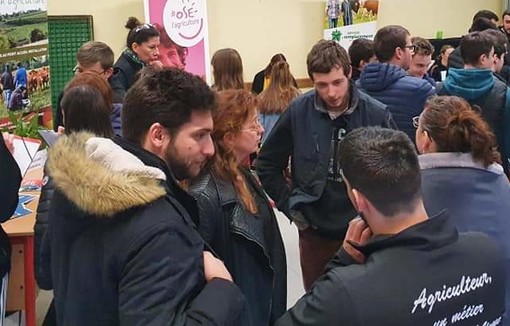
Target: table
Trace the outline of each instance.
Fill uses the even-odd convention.
[[[12,219],[2,224],[3,228],[9,237],[12,246],[11,267],[9,278],[9,282],[7,302],[7,310],[14,311],[21,310],[25,310],[25,318],[26,326],[36,326],[36,286],[34,268],[34,229],[36,212],[40,194],[40,191],[27,191],[19,194],[35,196],[31,202],[25,206],[32,211],[27,215]],[[45,157],[42,161],[35,158],[22,180],[42,180]],[[39,157],[46,154],[38,152]]]

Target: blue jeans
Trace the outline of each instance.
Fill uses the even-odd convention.
[[[5,105],[8,109],[9,102],[12,94],[12,90],[3,90],[3,94],[4,102]]]
[[[338,24],[338,18],[329,18],[328,20],[329,24],[329,28],[336,28]]]

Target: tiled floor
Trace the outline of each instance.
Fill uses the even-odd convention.
[[[275,210],[280,227],[285,246],[287,258],[288,293],[288,307],[292,306],[304,293],[299,262],[298,235],[296,227],[290,224],[288,219],[281,213]],[[52,298],[52,291],[40,291],[37,298],[37,324],[41,326],[44,316]],[[24,314],[21,319],[21,324],[19,324],[19,314],[16,313],[8,317],[6,320],[5,326],[24,326]]]

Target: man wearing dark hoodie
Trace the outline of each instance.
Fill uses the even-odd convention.
[[[419,115],[423,110],[426,99],[435,93],[435,89],[426,80],[413,77],[406,72],[410,64],[415,46],[411,42],[410,32],[402,26],[392,25],[379,29],[374,38],[374,49],[379,62],[368,64],[365,68],[356,84],[365,93],[387,105],[398,128],[406,133],[414,143],[415,129],[412,122],[412,118]]]
[[[215,107],[215,96],[203,80],[184,71],[173,69],[161,69],[147,72],[130,89],[126,96],[122,119],[126,138],[118,138],[114,141],[89,134],[78,133],[62,136],[48,154],[47,168],[55,186],[49,217],[49,225],[44,239],[50,246],[52,283],[58,325],[89,326],[134,325],[235,325],[243,307],[243,297],[222,262],[212,256],[195,228],[199,211],[193,198],[179,186],[177,181],[196,176],[215,150],[210,134],[213,127],[211,112]]]
[[[460,44],[460,48],[465,65],[463,69],[450,68],[448,76],[443,83],[438,84],[437,89],[438,95],[453,95],[461,97],[468,101],[471,105],[480,107],[482,116],[489,125],[496,136],[499,150],[501,154],[503,166],[508,175],[508,157],[510,141],[510,133],[507,126],[510,112],[510,98],[509,89],[506,83],[495,77],[492,70],[494,62],[494,39],[490,36],[488,32],[473,32],[463,37]]]

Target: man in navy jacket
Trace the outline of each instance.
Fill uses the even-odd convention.
[[[285,213],[299,228],[301,265],[305,290],[310,289],[313,283],[322,272],[326,264],[340,247],[350,220],[357,215],[349,200],[340,173],[341,168],[336,157],[345,154],[338,151],[338,143],[350,131],[363,126],[380,126],[394,128],[394,123],[385,105],[358,91],[355,85],[350,82],[351,70],[350,61],[345,49],[333,41],[321,40],[313,47],[307,58],[308,72],[314,83],[315,89],[295,99],[281,117],[266,140],[255,164],[259,176],[264,188],[277,204],[278,209]],[[286,180],[284,173],[291,157],[291,183]]]
[[[362,91],[387,105],[399,129],[403,131],[414,141],[415,128],[412,123],[413,117],[418,116],[423,110],[426,99],[436,92],[430,83],[425,80],[412,77],[406,71],[409,67],[415,47],[411,42],[410,33],[403,26],[389,25],[378,30],[374,39],[374,49],[379,62],[368,64],[357,82]]]

